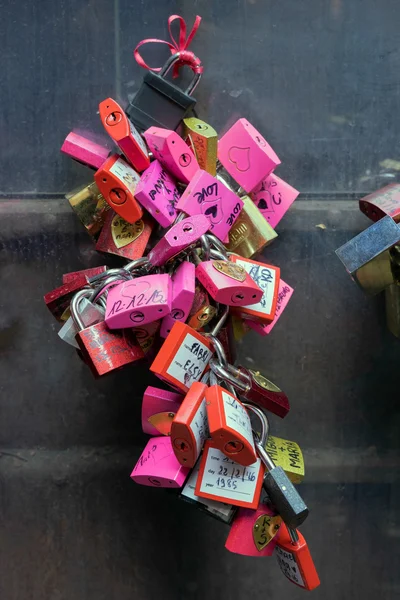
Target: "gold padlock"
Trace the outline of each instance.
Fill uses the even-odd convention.
[[[282,467],[292,483],[297,484],[303,480],[305,472],[304,460],[302,452],[299,446],[296,442],[291,441],[272,436],[269,435],[265,448],[276,466]]]
[[[78,191],[65,195],[68,201],[87,231],[92,237],[97,238],[103,226],[107,212],[110,208],[95,183],[91,183]]]
[[[261,251],[276,238],[278,234],[275,231],[269,224],[249,196],[243,196],[242,198],[244,205],[240,214],[229,232],[229,240],[225,245],[228,251],[236,253],[246,258],[250,258]]]
[[[194,153],[201,169],[206,171],[214,177],[216,174],[218,135],[214,128],[200,119],[194,117],[190,117],[183,120],[184,127],[183,132],[183,137],[189,145]]]

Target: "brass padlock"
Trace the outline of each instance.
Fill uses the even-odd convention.
[[[241,213],[229,231],[229,240],[225,245],[228,251],[236,253],[246,258],[250,258],[261,251],[276,238],[278,234],[275,231],[269,224],[251,199],[246,195],[241,198],[244,204]]]
[[[201,169],[206,171],[214,177],[216,174],[217,155],[218,143],[218,135],[214,128],[200,119],[193,117],[183,119],[183,137],[194,153]]]
[[[66,195],[68,201],[87,231],[92,237],[97,238],[103,226],[107,213],[110,208],[94,182],[77,191]]]
[[[276,466],[282,467],[292,483],[299,484],[303,480],[305,472],[304,459],[300,446],[295,442],[283,439],[273,436],[269,436],[266,443],[265,448]]]

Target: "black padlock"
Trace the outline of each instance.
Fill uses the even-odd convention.
[[[141,86],[126,110],[127,115],[137,129],[144,131],[153,126],[172,130],[176,129],[196,103],[196,99],[191,96],[198,84],[201,77],[201,64],[197,64],[192,67],[195,71],[193,80],[185,91],[181,89],[165,78],[171,68],[181,57],[183,53],[179,52],[170,57],[161,70],[159,75],[150,71],[145,75]]]

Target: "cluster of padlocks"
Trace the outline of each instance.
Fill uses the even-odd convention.
[[[372,225],[338,249],[336,253],[348,272],[359,286],[369,295],[374,295],[384,291],[385,295],[387,326],[396,337],[400,337],[400,225],[400,184],[393,183],[359,200],[360,210],[373,221]]]
[[[297,530],[309,513],[295,486],[304,476],[303,456],[298,444],[269,435],[268,412],[283,418],[289,413],[289,399],[279,388],[257,372],[235,364],[234,342],[251,329],[263,336],[271,334],[294,290],[280,278],[280,268],[253,258],[278,235],[273,230],[299,193],[273,173],[281,160],[252,123],[241,117],[220,137],[211,125],[190,114],[196,102],[192,95],[201,73],[200,60],[188,51],[174,53],[160,74],[147,73],[140,89],[126,110],[110,97],[99,104],[100,120],[119,150],[114,153],[72,131],[65,140],[61,151],[95,170],[93,182],[67,198],[100,252],[125,259],[119,268],[99,267],[63,275],[62,285],[44,296],[47,307],[62,324],[59,336],[74,347],[96,377],[121,368],[148,363],[150,370],[170,388],[148,387],[144,393],[141,414],[143,431],[151,437],[131,473],[132,480],[141,485],[179,489],[179,495],[230,526],[226,549],[246,556],[277,556],[280,567],[290,581],[310,591],[320,582],[304,536]],[[186,93],[165,77],[172,65],[188,64],[196,74],[192,85]]]

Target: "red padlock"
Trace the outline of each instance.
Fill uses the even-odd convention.
[[[202,284],[210,295],[216,302],[231,306],[243,306],[259,303],[264,293],[257,284],[253,281],[244,268],[229,261],[223,260],[212,260],[201,262],[196,268],[196,277]]]
[[[253,436],[250,418],[246,409],[238,399],[232,394],[225,390],[219,385],[212,385],[206,390],[207,412],[210,435],[216,447],[220,449],[224,454],[239,464],[246,466],[250,465],[256,462],[257,456],[254,444]]]
[[[225,548],[230,552],[246,556],[259,557],[272,556],[277,542],[278,534],[282,522],[282,518],[273,511],[265,504],[260,503],[256,511],[244,508],[240,508],[235,517],[225,544]]]
[[[194,381],[199,381],[203,374],[206,370],[213,351],[211,343],[203,336],[182,322],[176,321],[150,368],[159,378],[169,383],[173,386],[186,393]]]
[[[279,566],[284,575],[293,583],[307,590],[312,590],[320,585],[320,580],[305,538],[298,530],[292,530],[287,527],[285,523],[282,523],[278,536],[276,547],[276,554]]]
[[[140,172],[144,171],[150,164],[150,159],[146,145],[142,137],[128,118],[124,111],[118,103],[110,97],[99,104],[99,111],[101,120],[106,131],[114,141],[120,148],[130,163]]]
[[[142,218],[132,224],[126,221],[112,210],[109,210],[103,227],[96,246],[97,251],[120,256],[130,260],[134,260],[143,256],[148,242],[154,226],[154,222],[148,214],[144,214]]]
[[[103,266],[95,267],[67,273],[63,274],[62,281],[63,285],[69,283],[82,281],[83,286],[87,283],[88,279],[96,275],[103,273],[108,269],[104,264]]]
[[[142,209],[134,197],[135,190],[140,178],[140,177],[128,163],[117,154],[113,154],[108,159],[94,175],[95,181],[101,193],[108,204],[126,221],[130,223],[134,223],[142,217],[143,213]]]
[[[85,290],[75,295],[71,303],[71,315],[79,331],[76,336],[76,340],[78,344],[83,357],[86,363],[90,368],[95,376],[101,376],[144,358],[143,352],[136,340],[132,330],[124,331],[110,331],[104,321],[98,323],[89,327],[85,328],[79,316],[78,307],[80,299],[88,293]]]
[[[195,464],[202,450],[205,441],[209,436],[206,403],[206,395],[207,385],[200,382],[194,382],[191,386],[176,414],[172,422],[171,429],[171,438],[173,450],[178,461],[183,465],[192,468]]]

